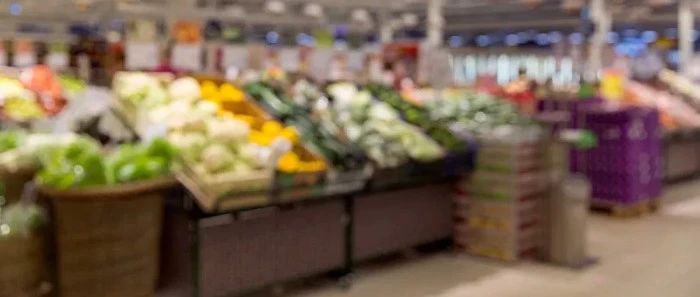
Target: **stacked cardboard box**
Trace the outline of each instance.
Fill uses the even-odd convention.
[[[542,221],[546,163],[544,156],[542,141],[530,139],[516,142],[495,140],[482,141],[476,160],[474,173],[460,182],[455,201],[456,220],[454,238],[456,244],[460,250],[471,254],[504,260],[516,260],[524,256],[537,254],[542,245]]]

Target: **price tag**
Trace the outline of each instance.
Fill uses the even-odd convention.
[[[52,52],[47,55],[45,63],[50,67],[57,70],[63,70],[69,67],[69,57],[67,53],[63,52]]]
[[[248,65],[249,53],[247,48],[243,46],[225,46],[223,56],[223,67],[234,67],[238,69],[246,69]]]
[[[34,52],[32,51],[30,52],[23,52],[15,54],[13,61],[13,65],[17,67],[26,67],[33,66],[37,64],[37,58]]]
[[[281,68],[286,71],[295,72],[300,69],[300,63],[299,48],[283,48],[279,50],[278,54]]]
[[[129,70],[151,70],[157,68],[159,61],[159,49],[157,43],[153,42],[127,42],[125,50],[125,67]]]
[[[354,72],[358,72],[362,70],[364,67],[365,58],[365,54],[361,51],[358,51],[354,50],[347,53],[347,65],[348,69]]]
[[[317,80],[321,81],[325,81],[328,77],[330,71],[333,55],[333,51],[329,49],[315,49],[311,54],[309,61],[309,74]]]
[[[202,68],[202,61],[201,61],[203,49],[201,44],[187,44],[179,43],[181,44],[176,44],[173,48],[171,59],[171,63],[174,68],[179,70],[194,71],[200,71]]]

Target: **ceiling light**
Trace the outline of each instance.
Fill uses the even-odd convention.
[[[235,18],[241,18],[245,16],[245,9],[243,6],[239,5],[231,5],[227,10],[227,14]]]
[[[308,16],[318,18],[322,17],[324,15],[324,11],[322,6],[316,3],[309,3],[305,5],[303,9],[303,13]]]
[[[266,1],[265,9],[269,12],[273,13],[278,14],[284,13],[286,10],[286,5],[284,2],[277,0],[272,0],[267,2]]]
[[[370,16],[369,12],[365,9],[356,9],[351,12],[351,17],[352,21],[359,23],[366,23],[370,21]]]
[[[412,27],[418,25],[418,17],[416,14],[410,13],[405,13],[401,15],[401,21],[405,26]]]

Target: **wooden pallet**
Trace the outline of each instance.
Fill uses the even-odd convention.
[[[660,203],[659,199],[653,199],[649,200],[643,201],[631,204],[624,204],[606,201],[597,200],[593,200],[591,204],[591,210],[609,214],[615,217],[623,218],[640,217],[656,212],[660,207]]]

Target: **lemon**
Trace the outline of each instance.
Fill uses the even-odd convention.
[[[286,127],[280,132],[281,136],[288,140],[293,144],[297,144],[299,139],[299,136],[297,130],[293,127]]]
[[[262,128],[262,132],[265,134],[273,137],[278,135],[282,132],[283,128],[282,124],[276,121],[267,121],[263,124]]]
[[[278,169],[284,172],[295,172],[299,170],[301,165],[300,163],[299,156],[293,152],[288,152],[283,155],[278,161]]]

